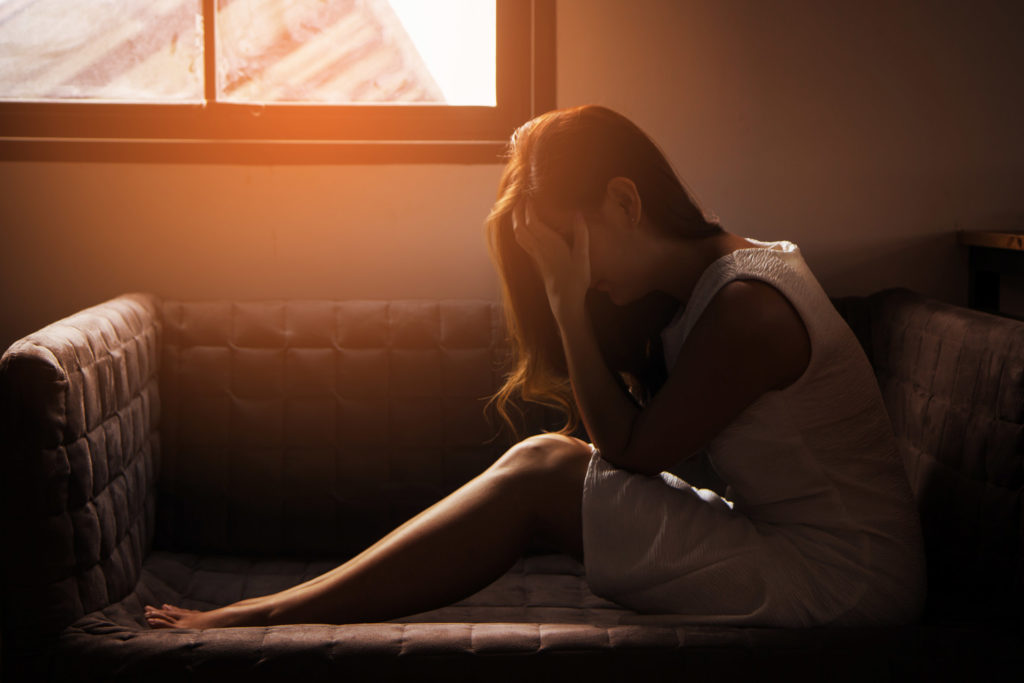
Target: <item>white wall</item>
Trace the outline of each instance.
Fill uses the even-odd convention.
[[[1024,226],[1024,135],[1021,124],[1024,13],[1017,2],[820,2],[809,0],[557,0],[558,105],[600,102],[631,116],[659,142],[704,206],[734,232],[763,239],[787,238],[797,242],[828,291],[835,295],[867,293],[888,286],[907,286],[962,304],[966,294],[966,258],[952,236],[958,227]],[[169,298],[498,296],[481,229],[501,172],[497,165],[291,166],[158,165],[0,162],[0,347],[56,318],[124,291],[152,291]]]

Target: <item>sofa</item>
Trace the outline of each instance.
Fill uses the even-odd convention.
[[[1024,676],[1021,619],[1024,590],[1024,435],[1024,323],[942,303],[900,288],[833,302],[856,333],[876,371],[921,513],[929,567],[928,602],[920,623],[885,627],[789,629],[692,625],[668,615],[635,614],[590,592],[580,563],[537,546],[495,583],[454,605],[384,623],[153,631],[144,622],[143,605],[170,603],[201,610],[288,587],[331,568],[484,469],[514,441],[487,416],[483,403],[501,379],[506,353],[502,314],[495,302],[471,300],[345,301],[173,301],[145,293],[125,294],[61,320],[12,344],[0,361],[3,522],[2,629],[4,680],[114,681],[245,680],[688,680],[701,676],[730,680],[966,680]],[[714,477],[699,455],[673,471],[703,485]],[[524,415],[526,431],[554,427],[554,415],[538,409]]]

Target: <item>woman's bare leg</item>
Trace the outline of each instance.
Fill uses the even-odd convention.
[[[581,505],[583,480],[590,455],[589,446],[573,438],[545,434],[518,443],[486,471],[434,505],[404,523],[362,553],[329,572],[281,592],[242,601],[206,613],[165,605],[161,608],[146,607],[147,620],[153,628],[198,628],[286,623],[349,623],[387,620],[444,606],[475,593],[504,574],[535,539],[582,559]]]

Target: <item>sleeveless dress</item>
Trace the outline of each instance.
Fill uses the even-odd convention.
[[[666,364],[670,372],[688,334],[715,293],[735,279],[755,279],[772,285],[790,301],[808,329],[812,353],[805,373],[789,387],[764,394],[731,422],[707,447],[709,459],[728,487],[728,500],[707,489],[696,489],[668,471],[651,477],[615,468],[594,449],[585,479],[582,506],[585,573],[591,591],[640,613],[629,620],[787,627],[907,623],[919,615],[925,596],[925,565],[919,518],[873,370],[857,340],[807,267],[796,244],[747,240],[758,246],[739,250],[717,259],[702,273],[686,305],[662,333]]]

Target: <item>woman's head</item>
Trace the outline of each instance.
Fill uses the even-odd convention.
[[[521,202],[531,200],[539,216],[564,235],[570,234],[563,217],[581,211],[591,225],[606,218],[609,198],[633,196],[629,209],[637,220],[641,211],[645,226],[665,236],[701,237],[721,231],[718,225],[708,220],[690,196],[657,146],[632,121],[604,107],[589,105],[547,112],[516,129],[509,143],[507,162],[499,184],[498,197],[487,220],[488,243],[502,282],[504,306],[513,355],[513,367],[504,385],[494,397],[499,412],[508,419],[507,405],[515,396],[558,408],[567,415],[567,429],[578,422],[559,334],[546,299],[544,286],[530,258],[517,243],[512,230],[512,210]],[[595,325],[595,331],[608,360],[618,371],[637,373],[630,366],[665,322],[668,302],[654,294],[621,313],[634,323],[627,336],[620,325]],[[636,310],[651,311],[648,324],[636,325]],[[602,306],[603,320],[610,323],[616,307]]]

